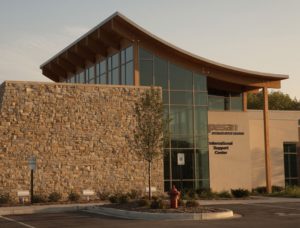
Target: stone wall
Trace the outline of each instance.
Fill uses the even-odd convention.
[[[80,193],[85,189],[90,189],[95,191],[118,192],[127,192],[133,189],[145,191],[147,184],[147,166],[145,162],[136,156],[135,151],[130,149],[130,142],[133,138],[133,134],[136,125],[134,105],[149,87],[90,85],[55,83],[15,82],[4,82],[0,88],[0,102],[3,98],[0,120],[0,192],[10,192],[12,197],[17,197],[17,190],[30,190],[30,171],[28,165],[28,158],[33,155],[37,157],[37,168],[35,172],[35,192],[39,194],[48,194],[54,191],[61,192],[65,198],[69,192],[74,191]],[[163,191],[163,162],[160,158],[153,166],[152,186],[156,187],[158,191]]]

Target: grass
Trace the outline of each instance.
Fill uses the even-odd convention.
[[[287,187],[282,191],[278,192],[276,192],[269,195],[271,196],[285,197],[300,198],[300,187],[298,186],[289,186]]]

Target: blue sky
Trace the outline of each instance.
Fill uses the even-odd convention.
[[[120,12],[154,34],[178,46],[195,54],[226,64],[251,70],[274,73],[290,74],[290,79],[282,82],[282,91],[300,99],[300,1],[296,0],[170,0],[153,0],[149,1],[143,0],[80,0],[53,0],[49,1],[39,0],[0,0],[0,82],[7,80],[23,80],[48,81],[41,73],[39,65],[55,54],[73,41],[116,11]]]

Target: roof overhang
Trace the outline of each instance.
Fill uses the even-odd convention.
[[[185,66],[205,75],[213,81],[218,82],[218,81],[239,86],[245,91],[263,87],[274,88],[280,88],[281,84],[281,80],[287,79],[289,75],[266,73],[247,70],[219,63],[193,54],[175,46],[163,40],[144,29],[120,13],[116,12],[98,25],[72,43],[40,66],[45,76],[57,82],[62,78],[66,78],[69,73],[74,73],[80,69],[84,69],[88,62],[94,63],[97,57],[107,57],[109,49],[120,50],[122,42],[136,42],[141,46],[149,49],[156,54],[160,56],[166,57],[177,63]]]

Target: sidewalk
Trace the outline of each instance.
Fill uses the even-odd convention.
[[[52,213],[69,212],[82,210],[88,207],[105,204],[108,202],[101,202],[99,203],[87,203],[67,204],[47,205],[18,206],[10,207],[0,207],[0,216],[9,215],[25,214],[44,213]]]

